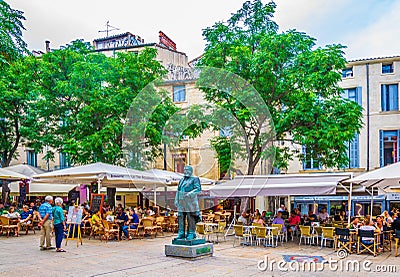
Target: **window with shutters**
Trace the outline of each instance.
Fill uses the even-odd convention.
[[[382,84],[381,87],[381,105],[382,111],[397,111],[398,109],[398,84]]]

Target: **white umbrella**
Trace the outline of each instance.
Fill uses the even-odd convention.
[[[391,188],[399,187],[400,177],[400,162],[398,162],[393,164],[368,172],[347,180],[342,183],[362,185],[365,189],[371,196],[371,215],[372,217],[373,203],[373,197],[375,187],[376,190],[381,189],[385,191]]]
[[[27,176],[30,177],[36,174],[40,174],[45,173],[45,171],[39,168],[35,167],[25,164],[17,164],[19,165],[14,165],[3,168],[5,169],[14,172],[22,174]]]
[[[29,176],[19,173],[8,170],[4,168],[0,168],[0,179],[12,181],[25,179],[29,179]]]
[[[33,180],[36,182],[59,183],[70,184],[79,184],[96,182],[100,185],[99,190],[101,186],[108,187],[132,187],[134,186],[139,188],[157,186],[165,186],[167,183],[167,179],[158,178],[148,173],[123,167],[99,162],[100,163],[95,163],[86,165],[73,167],[37,175],[33,175]]]

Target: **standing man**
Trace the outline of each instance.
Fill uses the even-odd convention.
[[[201,192],[201,186],[199,178],[192,176],[193,170],[191,166],[187,165],[184,168],[184,176],[179,182],[179,183],[175,199],[175,204],[178,210],[178,235],[177,239],[183,239],[192,240],[196,238],[196,224],[200,217],[200,212],[197,195]],[[186,227],[186,225],[186,218],[188,223]]]
[[[39,207],[38,212],[39,210],[40,221],[38,225],[42,227],[40,241],[40,250],[42,250],[55,249],[55,248],[51,246],[51,242],[52,222],[53,217],[52,212],[52,207],[51,205],[53,201],[53,197],[51,196],[46,196],[45,198],[45,202]],[[44,244],[46,240],[46,246],[45,248]]]

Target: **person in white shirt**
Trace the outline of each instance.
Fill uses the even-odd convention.
[[[327,212],[326,208],[323,208],[321,211],[318,216],[321,221],[324,222],[328,220],[329,216],[329,214]]]

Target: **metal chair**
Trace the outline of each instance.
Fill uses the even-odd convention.
[[[307,226],[301,225],[299,226],[301,234],[300,238],[299,245],[301,244],[302,237],[305,244],[307,239],[309,245],[310,243],[311,245],[311,239],[313,244],[314,242],[315,234],[312,234],[311,231],[311,226]]]
[[[326,244],[327,240],[331,240],[334,245],[335,237],[335,232],[334,234],[335,229],[332,227],[322,227],[321,245],[321,249],[322,248],[325,241],[325,246],[326,248]]]
[[[210,237],[213,233],[212,231],[207,228],[206,229],[206,224],[200,222],[196,224],[196,230],[198,234],[203,236],[203,237],[205,240],[208,235],[208,240],[206,241],[210,241]]]
[[[234,247],[236,239],[239,239],[239,245],[240,243],[241,238],[243,241],[250,238],[250,242],[252,245],[252,235],[250,234],[246,234],[244,231],[244,226],[242,225],[234,225],[234,232],[235,230],[233,245]]]
[[[224,235],[226,227],[226,222],[224,221],[220,221],[219,223],[218,221],[218,226],[214,233],[215,233],[217,238],[217,242],[219,242],[218,235],[221,234],[224,236],[224,240],[226,241],[226,237]]]

